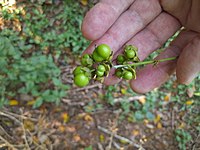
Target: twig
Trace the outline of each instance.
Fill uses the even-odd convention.
[[[76,105],[80,106],[84,106],[86,104],[83,102],[72,102],[71,100],[67,99],[62,98],[64,99],[60,100],[64,103],[66,103],[70,106],[78,106]]]
[[[86,91],[93,88],[97,87],[101,88],[103,86],[101,85],[103,84],[100,83],[96,84],[88,86],[82,88],[72,89],[67,91],[69,92],[73,92],[71,91],[75,92],[82,91],[82,90],[86,90]]]
[[[143,95],[141,95],[139,96],[130,97],[127,99],[120,98],[114,99],[114,103],[125,102],[130,102],[144,98],[146,97]]]
[[[14,146],[1,136],[0,135],[0,140],[1,140],[9,147],[13,150],[17,150]]]
[[[36,146],[38,150],[39,148],[43,150],[44,149],[46,148],[42,145],[40,145],[34,140],[32,139],[34,138],[31,138],[32,141],[30,142],[33,142]],[[28,129],[27,132],[31,137],[33,137],[33,135]]]
[[[23,123],[21,123],[22,128],[24,135],[24,139],[26,148],[29,150],[31,150],[31,149],[28,143],[27,138],[26,131]],[[24,113],[22,112],[24,111],[20,110],[22,114]],[[23,122],[23,119],[21,118],[22,119],[21,122]]]
[[[195,148],[197,143],[198,143],[200,135],[199,133],[197,136],[197,137],[192,145],[192,150],[193,150],[197,149]]]
[[[156,64],[161,62],[173,60],[177,59],[177,57],[173,57],[169,58],[166,58],[158,60],[144,61],[130,64],[120,65],[112,66],[117,69],[118,68],[126,67],[131,66],[137,66],[151,64]]]
[[[104,150],[104,149],[101,143],[97,143],[98,149],[99,150]]]
[[[121,150],[122,150],[122,149],[119,144],[114,141],[113,140],[113,145],[114,145],[116,149]]]
[[[0,125],[0,130],[2,130],[5,134],[5,135],[11,139],[12,139],[11,135],[6,132],[4,128]]]
[[[174,117],[175,113],[174,115],[174,109],[172,109],[171,116],[171,126],[173,130],[174,128]]]
[[[142,148],[142,146],[138,144],[137,144],[130,140],[126,138],[116,134],[115,133],[114,137],[119,140],[121,140],[134,146],[137,148],[141,148],[141,150],[144,150],[144,148]],[[103,132],[107,134],[112,135],[112,132],[107,129],[104,128],[100,126],[97,126],[98,129]]]
[[[11,112],[5,111],[3,111],[4,113],[9,114],[18,118],[20,118],[24,120],[30,120],[35,122],[39,121],[35,118],[33,118],[27,117],[23,115],[16,114]]]
[[[13,120],[19,124],[21,125],[22,123],[14,117],[10,115],[0,111],[0,115],[3,116],[7,117]]]

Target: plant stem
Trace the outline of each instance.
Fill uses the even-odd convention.
[[[174,60],[178,57],[169,57],[171,58],[166,58],[158,60],[144,61],[130,64],[120,65],[112,66],[117,69],[118,68],[126,67],[131,66],[137,66],[151,64],[155,64],[166,61]]]

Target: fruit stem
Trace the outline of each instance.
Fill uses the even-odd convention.
[[[115,69],[124,67],[133,66],[137,66],[151,64],[155,64],[155,65],[161,62],[173,60],[174,60],[178,57],[169,57],[171,58],[166,58],[158,60],[144,61],[130,64],[120,65],[113,66]]]

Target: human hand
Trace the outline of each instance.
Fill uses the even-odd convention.
[[[181,83],[187,84],[191,82],[200,71],[200,21],[198,16],[200,15],[200,0],[194,0],[185,1],[179,0],[129,0],[102,0],[90,10],[83,21],[82,28],[83,35],[89,40],[93,41],[84,53],[92,53],[94,46],[104,43],[109,45],[112,49],[114,53],[114,57],[122,52],[122,47],[127,44],[134,45],[139,49],[138,53],[141,60],[143,60],[150,54],[164,44],[168,38],[172,36],[182,26],[186,27],[186,30],[182,32],[160,56],[158,56],[159,59],[169,57],[179,56],[177,61],[172,61],[159,64],[155,67],[148,65],[137,72],[137,79],[129,81],[133,90],[140,93],[145,93],[159,86],[167,80],[169,76],[176,70],[177,79]],[[107,79],[103,82],[107,85],[117,84],[120,80],[111,73]]]

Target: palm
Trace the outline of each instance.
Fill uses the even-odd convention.
[[[88,39],[93,41],[85,52],[90,53],[93,51],[95,44],[107,43],[111,47],[115,54],[115,55],[121,52],[124,44],[136,45],[139,49],[139,56],[141,60],[145,59],[150,54],[157,49],[171,36],[181,27],[181,23],[195,31],[188,31],[182,32],[179,36],[171,45],[167,50],[158,57],[166,57],[179,56],[178,62],[163,63],[155,67],[148,66],[144,68],[137,73],[138,78],[130,82],[133,89],[138,92],[147,92],[160,85],[168,79],[169,75],[173,73],[176,68],[177,72],[177,76],[179,81],[183,83],[187,83],[191,81],[200,70],[200,50],[195,50],[200,47],[199,32],[200,23],[190,25],[188,16],[180,11],[175,11],[170,6],[169,0],[161,0],[162,5],[170,14],[163,11],[158,0],[128,0],[124,1],[120,0],[103,0],[93,8],[86,16],[83,22],[82,29],[83,35]],[[105,84],[109,85],[119,82],[116,77],[110,75],[109,80],[105,80]],[[182,0],[176,0],[178,4]],[[199,0],[193,0],[195,2],[199,3]],[[195,11],[195,15],[200,13]],[[191,19],[196,21],[192,16]],[[188,9],[189,12],[192,9]],[[173,14],[176,17],[172,17]]]

